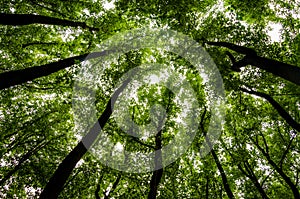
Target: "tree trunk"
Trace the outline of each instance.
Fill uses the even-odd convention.
[[[227,177],[223,168],[220,162],[218,157],[215,152],[208,137],[206,136],[206,132],[204,128],[204,122],[207,111],[206,108],[205,108],[203,113],[201,117],[200,126],[200,128],[204,135],[207,143],[211,150],[211,153],[213,157],[219,171],[220,172],[223,184],[224,187],[227,195],[230,199],[234,199],[234,196],[232,192],[228,182]]]
[[[205,196],[206,197],[204,198],[209,199],[209,178],[210,177],[206,176],[206,186],[205,193],[206,191]]]
[[[90,59],[98,57],[106,54],[107,52],[108,51],[103,51],[101,52],[96,52],[88,54],[85,54],[77,56],[64,59],[56,62],[34,67],[17,70],[6,72],[0,74],[0,90],[3,89],[8,88],[12,86],[24,83],[30,81],[34,80],[34,79],[49,75],[56,72],[69,67],[75,64],[77,60],[82,61],[86,59]]]
[[[221,46],[246,55],[242,60],[238,61],[235,65],[241,67],[248,65],[252,65],[271,73],[275,75],[283,78],[298,85],[300,85],[300,67],[284,63],[274,60],[258,56],[254,50],[250,48],[245,47],[226,42],[206,42],[207,44],[217,46]]]
[[[121,178],[121,174],[120,173],[117,177],[116,181],[114,182],[112,187],[107,195],[104,196],[104,199],[109,199],[110,198],[110,194],[114,192],[117,187],[119,183]]]
[[[231,199],[235,198],[234,197],[233,193],[232,192],[228,182],[227,177],[223,168],[218,158],[218,157],[215,152],[213,148],[211,151],[211,152],[216,164],[219,171],[220,172],[224,187],[228,197]]]
[[[150,185],[150,190],[148,194],[148,199],[155,199],[157,195],[157,192],[158,186],[162,177],[163,172],[162,163],[162,157],[161,150],[160,150],[162,147],[161,141],[161,137],[162,131],[160,130],[155,137],[156,146],[155,157],[155,169],[159,168],[159,169],[154,171],[151,178]]]
[[[270,95],[263,93],[251,90],[243,89],[245,88],[240,88],[242,91],[250,94],[254,94],[255,95],[263,98],[267,100],[276,110],[283,119],[293,128],[299,132],[300,132],[300,124],[295,121],[280,105],[280,104],[275,101]],[[300,77],[299,78],[300,80]]]
[[[28,14],[12,14],[0,13],[0,24],[3,25],[12,25],[17,26],[33,24],[39,24],[56,25],[63,26],[78,27],[87,28],[91,30],[100,30],[97,28],[93,28],[88,26],[83,22],[78,22],[67,20],[51,17],[38,15]]]
[[[48,182],[45,188],[42,192],[40,196],[41,199],[52,198],[50,199],[57,198],[62,190],[65,183],[78,162],[85,154],[91,146],[101,131],[104,127],[112,113],[114,105],[119,95],[125,88],[128,84],[132,78],[128,78],[114,93],[107,104],[105,109],[103,113],[98,120],[98,121],[92,128],[89,132],[65,158],[60,164]]]
[[[156,199],[158,187],[162,177],[163,171],[162,158],[162,154],[161,150],[162,146],[162,140],[163,122],[167,115],[163,115],[160,120],[158,124],[158,132],[155,136],[155,164],[154,171],[151,177],[150,184],[150,190],[148,194],[148,199]],[[171,94],[168,90],[167,92],[168,96],[168,104],[166,108],[166,114],[169,113],[171,100]]]
[[[275,75],[283,78],[298,85],[300,85],[300,67],[284,63],[274,60],[258,56],[245,56],[244,61],[250,65],[252,65],[271,73]]]

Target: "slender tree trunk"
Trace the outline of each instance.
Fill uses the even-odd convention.
[[[300,67],[288,64],[274,60],[258,56],[254,50],[249,48],[225,42],[206,42],[207,44],[216,46],[220,46],[228,48],[239,53],[245,54],[246,56],[235,64],[241,67],[248,65],[256,66],[257,67],[271,73],[275,75],[283,78],[298,85],[300,85]]]
[[[162,146],[162,140],[163,122],[166,117],[166,115],[163,115],[160,120],[158,124],[158,132],[155,136],[155,165],[154,169],[155,169],[151,177],[150,184],[150,190],[148,194],[148,199],[154,199],[157,197],[157,193],[158,187],[162,177],[163,171],[162,158],[162,154],[161,150]],[[168,96],[168,104],[166,109],[166,113],[168,113],[170,109],[171,98],[171,94],[168,90],[167,92]]]
[[[211,152],[216,164],[219,171],[220,172],[224,187],[228,197],[231,199],[235,198],[234,197],[233,193],[232,192],[228,182],[227,177],[223,168],[218,158],[218,157],[215,152],[213,148],[211,151]]]
[[[95,197],[96,199],[100,199],[99,193],[100,189],[100,184],[98,184],[96,189],[95,192]]]
[[[295,199],[299,199],[300,197],[299,191],[297,187],[292,181],[284,172],[281,168],[277,166],[277,164],[273,161],[268,153],[256,142],[252,139],[253,142],[261,152],[265,158],[266,158],[268,162],[276,171],[283,179],[286,183],[291,189],[293,193]]]
[[[295,199],[299,199],[300,197],[299,191],[298,191],[297,187],[292,181],[284,172],[281,168],[279,168],[276,164],[270,157],[271,156],[265,156],[270,164],[280,175],[287,184],[288,184],[292,191]]]
[[[239,88],[244,92],[258,96],[263,98],[267,100],[277,111],[282,118],[293,128],[299,132],[300,132],[300,124],[295,121],[280,105],[280,104],[275,101],[270,95],[263,93],[251,90],[243,89],[245,88]],[[299,78],[300,80],[300,75]]]
[[[132,78],[128,78],[114,93],[107,104],[105,109],[103,113],[98,120],[98,121],[92,128],[89,132],[65,158],[60,164],[48,182],[45,188],[42,192],[40,196],[41,199],[49,198],[50,199],[57,198],[62,190],[65,183],[78,162],[85,154],[91,146],[105,125],[112,114],[114,105],[119,95],[125,88],[128,84]]]
[[[56,25],[63,26],[78,27],[87,28],[91,30],[100,30],[97,28],[93,28],[88,26],[83,22],[78,22],[67,20],[51,17],[38,15],[28,14],[12,14],[0,13],[0,24],[3,25],[12,25],[17,26],[33,24],[39,24]]]
[[[157,195],[157,192],[158,186],[162,177],[163,172],[162,163],[162,157],[161,150],[160,150],[162,147],[161,141],[161,137],[162,131],[160,130],[155,137],[156,146],[155,157],[155,169],[159,168],[159,169],[154,171],[151,178],[150,185],[150,190],[148,194],[148,199],[155,199]]]
[[[69,67],[73,65],[78,61],[83,61],[86,59],[90,59],[98,57],[106,54],[107,52],[108,51],[103,51],[101,52],[96,52],[88,54],[85,54],[77,56],[64,59],[56,62],[34,67],[17,70],[6,72],[0,74],[0,90],[3,89],[8,88],[15,85],[21,84],[26,82],[31,81],[37,78],[44,77],[61,70]]]
[[[227,195],[230,199],[234,199],[234,196],[232,192],[228,182],[227,177],[224,170],[214,149],[213,148],[209,139],[206,135],[206,133],[204,127],[204,123],[206,112],[207,114],[206,107],[204,111],[204,112],[201,117],[200,126],[201,130],[205,137],[207,143],[211,150],[211,153],[213,157],[219,171],[220,172],[223,184],[224,187]]]
[[[237,165],[240,171],[253,182],[255,186],[259,192],[263,199],[269,199],[269,198],[265,192],[261,184],[260,184],[258,179],[255,174],[253,170],[247,161],[245,162],[244,163],[244,170],[240,163]],[[230,155],[234,161],[234,157],[230,151],[226,146],[225,147],[223,142],[222,141],[223,146]]]
[[[104,176],[105,175],[101,175],[101,177],[99,179],[98,183],[96,187],[95,193],[95,197],[96,199],[100,199],[99,190],[100,192],[100,185]]]

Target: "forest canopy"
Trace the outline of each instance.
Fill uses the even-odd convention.
[[[0,165],[0,198],[146,198],[150,199],[161,198],[300,198],[300,91],[300,0],[206,0],[202,1],[190,0],[141,0],[137,1],[119,0],[108,1],[96,0],[72,0],[64,1],[40,0],[2,0],[0,8]]]

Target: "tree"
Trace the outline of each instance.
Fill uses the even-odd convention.
[[[178,0],[172,1],[143,0],[139,1],[51,1],[8,1],[4,0],[0,15],[1,43],[0,56],[0,130],[0,198],[7,198],[132,198],[299,198],[299,186],[300,164],[299,160],[300,104],[300,61],[299,57],[300,41],[300,8],[297,2],[287,0],[242,2],[225,0],[189,1]],[[148,27],[170,29],[183,33],[201,44],[213,59],[222,76],[226,95],[226,115],[220,137],[214,146],[206,135],[209,130],[212,113],[207,96],[208,86],[188,60],[171,52],[148,48],[126,52],[109,64],[104,64],[95,89],[95,109],[99,124],[90,124],[89,128],[78,125],[78,121],[86,120],[88,124],[92,119],[82,110],[82,118],[75,116],[74,96],[75,82],[86,61],[92,62],[116,51],[92,51],[103,41],[118,33],[144,26]],[[129,78],[120,85],[120,78],[130,70],[149,63],[170,66],[181,75],[176,78],[186,80],[195,92],[195,96],[182,91],[181,97],[165,86],[154,83],[140,86],[135,94],[131,89],[130,107],[122,106],[121,97],[127,93],[122,91],[137,80]],[[194,110],[199,113],[197,133],[189,149],[171,164],[163,168],[163,153],[159,150],[169,144],[180,131],[180,119],[185,114],[178,104],[180,100],[184,101],[194,97],[200,106]],[[102,149],[103,154],[110,152],[118,154],[125,162],[129,160],[124,151],[146,153],[155,152],[153,165],[157,170],[146,173],[123,172],[112,168],[100,161],[90,152],[98,141],[100,135],[107,135],[114,147]],[[140,137],[129,121],[121,128],[116,118],[125,120],[127,116],[139,126],[145,126],[153,122],[152,114],[156,114],[158,128],[155,135]],[[199,151],[205,140],[211,151],[203,158]],[[165,115],[152,108],[157,104],[166,109]],[[161,77],[162,74],[148,72],[151,78]],[[282,28],[275,34],[269,29]],[[179,144],[174,149],[174,153],[181,148]],[[85,128],[89,130],[79,134]]]

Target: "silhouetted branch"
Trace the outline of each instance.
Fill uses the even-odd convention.
[[[62,26],[77,27],[81,27],[85,29],[87,29],[95,31],[99,31],[99,28],[97,28],[89,27],[86,23],[73,21],[51,17],[39,15],[29,14],[14,14],[0,13],[0,24],[3,25],[8,25],[19,26],[33,24],[37,24],[56,25]]]
[[[279,103],[276,102],[270,95],[256,91],[252,90],[248,90],[244,88],[240,88],[241,91],[258,96],[263,98],[267,100],[275,109],[284,120],[293,128],[299,132],[300,132],[300,124],[295,121],[289,114],[289,113],[284,110]]]

